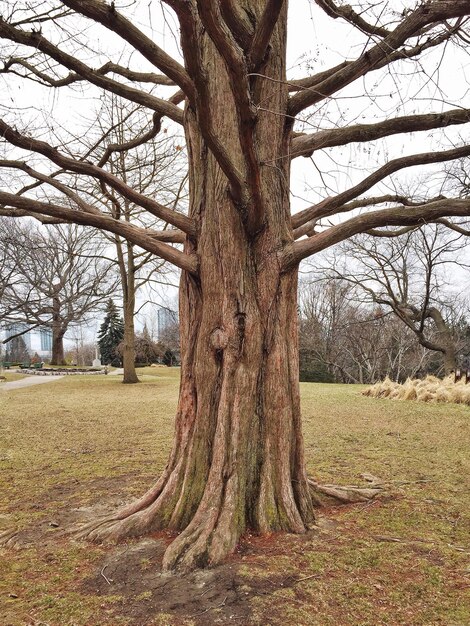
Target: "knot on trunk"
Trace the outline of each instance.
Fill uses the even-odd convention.
[[[210,343],[212,348],[217,351],[223,350],[227,347],[228,343],[228,336],[226,332],[220,328],[216,328],[211,334],[210,339]]]

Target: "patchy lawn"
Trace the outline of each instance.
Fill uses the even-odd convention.
[[[391,485],[391,495],[367,504],[322,510],[318,529],[305,535],[244,536],[236,553],[218,568],[181,577],[160,575],[161,554],[172,537],[164,533],[114,546],[99,546],[74,541],[65,531],[91,514],[117,506],[142,493],[164,466],[171,442],[178,387],[177,369],[145,368],[140,385],[120,385],[120,377],[69,377],[48,385],[0,393],[0,531],[14,528],[21,531],[0,554],[0,625],[5,626],[186,626],[204,624],[355,626],[465,626],[470,623],[470,408],[465,406],[391,402],[360,396],[361,387],[302,384],[305,439],[309,471],[323,482],[358,484],[364,471],[379,477]]]

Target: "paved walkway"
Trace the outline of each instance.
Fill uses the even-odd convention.
[[[4,390],[8,391],[31,386],[48,383],[61,379],[63,376],[30,376],[20,380],[3,383],[0,383],[0,390]]]
[[[112,371],[108,372],[108,375],[123,375],[124,373],[124,369],[122,368],[118,368]]]

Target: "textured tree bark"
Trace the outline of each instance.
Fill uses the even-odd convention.
[[[234,548],[240,536],[247,528],[261,532],[281,530],[300,533],[314,522],[313,503],[305,471],[300,416],[297,349],[296,273],[279,276],[275,253],[265,257],[266,268],[260,281],[255,272],[255,256],[251,246],[241,241],[238,250],[228,244],[228,232],[216,247],[220,264],[215,264],[209,259],[199,282],[185,275],[182,280],[180,312],[182,320],[183,350],[180,394],[174,445],[166,470],[156,485],[139,501],[89,533],[90,538],[115,540],[163,528],[182,531],[165,553],[165,568],[184,570],[218,563]],[[212,224],[207,234],[212,246],[214,231]]]
[[[134,277],[129,275],[131,271],[128,267],[127,282],[127,289],[124,299],[124,327],[123,350],[122,354],[123,362],[123,383],[128,384],[138,383],[139,379],[136,372],[135,365],[135,331],[134,322],[135,294]]]
[[[52,301],[53,314],[52,315],[52,352],[51,365],[65,365],[65,357],[64,352],[63,339],[65,332],[62,321],[60,311],[60,301],[57,296],[53,296]]]
[[[456,348],[455,341],[450,330],[440,312],[436,307],[431,307],[427,312],[428,317],[432,319],[435,325],[437,333],[436,343],[442,347],[444,373],[446,376],[454,372],[457,366],[456,361]]]
[[[444,362],[443,364],[445,376],[447,376],[456,370],[457,367],[455,353],[455,347],[450,346],[444,353]]]
[[[63,332],[54,332],[55,329],[53,327],[52,348],[52,356],[50,361],[51,365],[65,365],[65,361],[63,341]]]
[[[280,530],[302,533],[314,520],[313,504],[304,465],[299,396],[297,324],[297,269],[282,274],[278,253],[286,241],[293,241],[289,207],[289,159],[280,159],[275,167],[261,168],[257,187],[264,217],[263,229],[256,233],[249,233],[245,211],[233,202],[226,179],[201,136],[195,112],[188,108],[184,114],[190,164],[190,216],[198,223],[198,243],[187,242],[188,252],[193,246],[201,262],[198,279],[183,272],[180,295],[182,357],[181,384],[174,447],[162,478],[142,499],[118,514],[119,520],[108,521],[90,532],[91,537],[114,539],[163,527],[182,531],[166,552],[164,567],[185,569],[217,563],[234,548],[242,532],[248,528],[262,532]],[[226,66],[208,36],[200,34],[205,66],[210,66],[209,83],[212,107],[212,122],[229,154],[243,169],[244,157],[239,137],[238,124]],[[277,160],[288,153],[290,127],[282,116],[263,116],[254,129],[259,160]],[[285,80],[285,14],[274,31],[268,65],[265,69],[269,77]],[[263,79],[252,83],[258,101],[268,101],[273,109],[286,110],[287,85]]]
[[[132,384],[140,382],[137,375],[135,367],[135,329],[134,325],[135,303],[135,276],[134,253],[134,247],[132,243],[128,241],[123,243],[120,237],[116,236],[115,241],[118,264],[123,295],[124,333],[122,345],[123,384]],[[129,203],[125,202],[126,212],[125,216],[127,222],[130,214]],[[127,255],[124,255],[123,250],[124,244],[127,249]],[[124,162],[122,165],[122,173],[126,172]]]

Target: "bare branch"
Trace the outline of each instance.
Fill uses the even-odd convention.
[[[249,53],[251,71],[257,71],[264,60],[272,34],[284,5],[284,0],[268,0],[263,13],[256,28]]]
[[[214,0],[198,0],[198,7],[201,20],[214,43],[225,61],[228,72],[231,78],[230,85],[238,115],[238,126],[241,148],[245,163],[247,181],[249,188],[249,193],[242,187],[241,191],[240,202],[242,210],[247,214],[247,228],[253,234],[259,231],[263,222],[265,209],[263,200],[259,188],[260,173],[259,168],[259,159],[256,151],[253,133],[256,119],[256,110],[252,102],[245,58],[242,51],[224,24]],[[251,204],[248,210],[247,203]],[[252,198],[250,203],[249,196]]]
[[[42,215],[38,214],[31,213],[27,211],[14,208],[6,208],[0,207],[0,217],[31,217],[36,219],[42,224],[46,225],[59,224],[70,223],[69,221],[62,218],[55,218]]]
[[[316,85],[315,89],[299,92],[290,99],[289,115],[295,116],[301,111],[328,97],[377,67],[381,63],[385,61],[408,39],[416,35],[428,24],[468,15],[470,8],[467,0],[442,0],[438,2],[428,0],[407,16],[393,31],[377,44],[365,52],[357,59]]]
[[[435,36],[430,36],[419,42],[416,45],[398,50],[390,54],[381,62],[374,67],[374,71],[378,70],[400,60],[411,60],[419,56],[425,51],[438,46],[448,40],[454,35],[459,35],[459,27],[454,28],[448,28],[442,33]],[[295,92],[300,90],[313,89],[323,81],[350,65],[353,61],[345,61],[329,69],[308,77],[289,81],[289,92]]]
[[[86,162],[78,161],[64,155],[44,141],[38,141],[21,134],[9,126],[2,120],[0,120],[0,133],[11,144],[26,150],[31,150],[45,156],[57,165],[67,170],[95,178],[110,186],[135,204],[144,208],[154,215],[189,234],[194,234],[194,223],[190,218],[164,206],[153,200],[137,192],[115,176],[96,166]]]
[[[152,127],[146,132],[129,141],[118,144],[114,143],[107,146],[105,152],[98,163],[98,167],[103,167],[110,157],[115,152],[123,152],[137,147],[155,138],[161,129],[161,120],[162,116],[156,113],[153,116]],[[184,93],[180,90],[173,95],[169,100],[175,104],[177,104],[184,99]]]
[[[392,238],[401,236],[416,229],[420,227],[412,225],[394,230],[387,230],[371,229],[365,232],[371,236],[383,238]]]
[[[387,194],[380,196],[376,196],[361,198],[350,202],[342,208],[347,209],[349,211],[359,208],[367,207],[385,203],[399,203],[405,206],[416,206],[421,204],[421,202],[413,201],[408,197],[398,194]],[[442,195],[437,198],[434,198],[434,200],[442,199]]]
[[[206,73],[202,59],[198,36],[198,31],[201,25],[195,6],[184,4],[174,0],[165,0],[173,8],[179,17],[182,34],[182,45],[187,67],[192,77],[196,89],[195,98],[195,107],[201,132],[215,158],[229,181],[234,199],[243,205],[247,203],[245,186],[243,174],[237,166],[220,140],[213,124],[211,113],[211,100]]]
[[[41,326],[40,322],[35,324],[29,325],[24,329],[20,331],[10,335],[1,341],[0,342],[0,343],[4,345],[7,344],[15,339],[20,337]],[[4,319],[3,315],[1,319]]]
[[[342,223],[331,227],[307,239],[298,241],[286,247],[282,255],[282,267],[286,270],[295,266],[303,259],[359,233],[386,226],[415,226],[435,221],[440,218],[450,216],[470,217],[470,199],[443,199],[413,207],[403,207],[399,206],[363,214],[349,219]]]
[[[368,35],[376,35],[384,37],[390,34],[390,31],[383,27],[368,23],[363,19],[361,15],[355,12],[350,5],[337,5],[331,0],[314,0],[325,12],[328,16],[334,18],[332,19],[342,18]]]
[[[299,135],[293,138],[291,145],[291,157],[306,156],[311,156],[315,150],[356,142],[366,142],[397,134],[422,131],[468,123],[470,119],[470,109],[459,108],[440,113],[435,113],[405,116],[383,121],[375,124],[359,124],[342,128],[322,130],[314,134]]]
[[[181,268],[193,274],[197,274],[198,262],[196,255],[190,255],[173,248],[166,243],[162,243],[152,236],[152,231],[132,225],[127,222],[116,220],[104,214],[87,213],[52,203],[47,203],[5,192],[0,191],[0,205],[7,207],[14,207],[32,214],[37,213],[96,228],[117,234]]]
[[[448,161],[470,156],[470,145],[462,147],[440,152],[429,152],[398,158],[388,162],[358,184],[333,197],[329,197],[321,202],[298,213],[292,217],[292,223],[294,228],[301,226],[306,222],[315,219],[332,215],[338,213],[348,211],[363,205],[353,205],[344,204],[363,193],[388,176],[402,169],[414,166]]]
[[[26,32],[12,27],[0,17],[0,36],[11,41],[39,50],[50,57],[63,66],[79,75],[85,80],[97,86],[129,100],[137,103],[168,117],[181,125],[183,121],[183,112],[175,105],[167,101],[131,87],[105,76],[98,71],[93,69],[73,56],[65,52],[50,42],[38,32]]]
[[[0,160],[0,168],[8,168],[22,171],[33,178],[44,183],[46,183],[60,191],[76,204],[82,211],[97,214],[102,214],[99,210],[83,201],[78,194],[74,193],[71,189],[54,178],[43,174],[35,170],[23,162],[19,161]]]
[[[184,68],[136,27],[134,23],[123,16],[116,10],[113,3],[109,5],[101,0],[67,0],[62,3],[77,12],[101,24],[117,34],[145,57],[150,62],[178,85],[190,100],[194,101],[194,86],[189,76]]]
[[[226,24],[230,29],[235,39],[245,52],[248,51],[251,44],[253,33],[253,29],[252,25],[248,20],[245,13],[241,11],[235,0],[225,0],[221,4],[220,9]]]
[[[184,244],[187,238],[186,234],[182,231],[175,229],[167,229],[158,231],[154,230],[152,231],[148,230],[148,235],[154,239],[158,241],[169,243],[180,244]]]
[[[85,80],[81,75],[73,72],[63,78],[57,79],[50,76],[44,72],[39,70],[25,59],[18,57],[11,57],[5,62],[4,67],[0,69],[0,73],[8,73],[14,65],[19,65],[25,68],[35,76],[41,80],[44,85],[57,88],[65,86]],[[166,76],[153,73],[137,72],[111,62],[108,62],[96,70],[97,74],[105,75],[109,73],[115,73],[135,82],[149,83],[157,85],[174,86],[174,82]],[[27,75],[21,77],[29,78]]]
[[[441,224],[452,230],[453,230],[458,233],[466,236],[470,236],[470,229],[462,227],[461,225],[453,223],[448,220],[441,218],[442,219],[435,220],[435,223]]]
[[[163,74],[157,74],[150,72],[137,72],[119,65],[112,62],[108,62],[97,71],[103,74],[114,73],[135,82],[149,83],[157,85],[168,86],[176,86],[175,82],[167,76]],[[184,94],[181,99],[182,101],[184,98]]]

